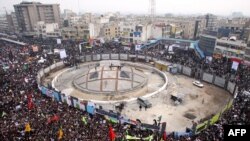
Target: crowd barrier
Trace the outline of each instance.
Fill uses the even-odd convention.
[[[97,114],[105,115],[109,117],[118,121],[118,117],[110,116],[112,115],[110,111],[106,111],[98,108],[93,103],[89,101],[79,100],[78,98],[67,95],[62,93],[57,90],[53,89],[49,89],[48,87],[44,86],[41,85],[41,80],[52,71],[59,69],[60,69],[65,66],[63,62],[58,62],[46,68],[40,70],[37,74],[37,78],[38,86],[43,95],[50,97],[54,99],[59,102],[63,102],[68,104],[68,105],[88,112],[92,114],[94,114],[96,110]],[[86,62],[104,60],[117,60],[119,59],[125,61],[130,61],[132,58],[136,60],[137,59],[144,59],[146,63],[147,62],[149,61],[146,60],[155,61],[159,60],[159,59],[148,56],[139,55],[123,54],[96,54],[94,55],[87,55],[80,57],[82,60],[82,62]],[[203,72],[200,77],[204,82],[207,82],[217,86],[219,86],[223,88],[229,92],[229,93],[234,94],[237,87],[235,83],[230,82],[224,78],[219,77],[212,74],[207,73]],[[210,125],[212,125],[216,123],[220,118],[223,113],[229,109],[230,109],[233,103],[233,100],[230,100],[220,112],[216,114],[208,120],[204,121],[203,122],[198,124],[195,128],[195,133],[198,133],[205,129]],[[194,70],[192,68],[180,65],[181,64],[176,64],[177,70],[180,73],[191,77],[192,73]],[[153,130],[159,130],[158,126],[154,126],[145,123],[140,125],[145,125],[145,128]],[[124,116],[125,122],[127,122],[130,124],[136,124],[138,123],[134,120],[128,119]]]

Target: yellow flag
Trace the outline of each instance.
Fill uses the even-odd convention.
[[[30,124],[28,122],[25,126],[25,132],[30,132],[31,130]]]
[[[59,140],[62,139],[63,135],[63,132],[61,127],[58,132],[58,138]]]

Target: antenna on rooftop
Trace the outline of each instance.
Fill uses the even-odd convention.
[[[153,22],[155,17],[156,9],[156,0],[149,0],[150,5],[149,6],[150,14],[151,22]]]

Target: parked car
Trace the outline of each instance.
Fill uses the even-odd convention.
[[[205,86],[199,81],[194,81],[193,84],[194,85],[201,88]]]
[[[147,100],[141,98],[137,98],[138,104],[144,107],[148,108],[152,107],[152,103],[151,103]]]

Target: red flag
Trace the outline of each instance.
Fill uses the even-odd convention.
[[[116,136],[114,131],[113,130],[113,129],[110,125],[109,130],[109,135],[110,141],[114,141]]]
[[[162,137],[164,141],[167,141],[167,135],[165,131],[164,130],[163,136],[164,137]]]
[[[32,100],[32,95],[30,93],[28,96],[28,109],[31,110],[34,106],[34,104]]]
[[[59,120],[59,116],[55,115],[53,117],[49,118],[47,122],[48,122],[48,124],[52,122],[60,121]]]

